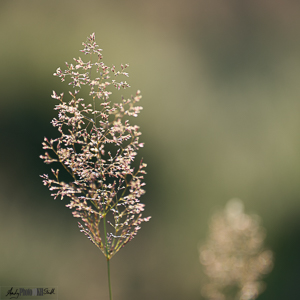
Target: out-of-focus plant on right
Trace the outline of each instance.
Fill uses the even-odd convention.
[[[202,284],[201,292],[203,297],[210,300],[252,300],[257,298],[259,294],[264,291],[265,285],[261,279],[273,269],[273,252],[264,248],[264,241],[266,234],[264,229],[260,223],[260,218],[256,215],[251,215],[244,213],[244,207],[242,202],[237,199],[232,199],[227,204],[224,211],[216,213],[212,216],[210,223],[209,235],[205,243],[199,246],[200,261],[204,268],[205,278]]]

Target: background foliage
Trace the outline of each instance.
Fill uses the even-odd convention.
[[[0,131],[0,267],[0,285],[58,285],[60,299],[100,299],[107,299],[106,263],[101,254],[79,231],[75,220],[62,201],[54,201],[38,176],[47,171],[39,157],[44,136],[56,136],[49,122],[55,114],[53,101],[50,97],[53,89],[59,93],[63,88],[58,79],[52,76],[56,68],[80,54],[81,42],[94,31],[107,64],[129,63],[131,93],[141,89],[143,111],[138,119],[146,146],[141,152],[148,165],[146,193],[142,200],[146,204],[147,214],[152,215],[151,222],[145,224],[139,235],[112,260],[112,282],[115,299],[200,299],[200,286],[201,272],[197,248],[198,243],[206,238],[209,218],[216,208],[223,207],[230,198],[237,197],[242,199],[248,212],[254,211],[261,216],[268,233],[266,243],[275,252],[275,268],[267,279],[268,289],[257,299],[264,300],[299,299],[299,267],[300,127],[299,77],[300,73],[300,4],[296,1],[243,1],[237,0],[217,1],[180,1],[162,0],[144,1],[41,1],[1,0],[0,5],[1,70]]]

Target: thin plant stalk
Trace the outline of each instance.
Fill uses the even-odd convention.
[[[111,284],[110,275],[110,259],[107,259],[107,270],[108,278],[109,294],[109,299],[112,300]]]
[[[105,240],[105,248],[107,263],[107,271],[108,279],[109,295],[109,299],[112,300],[111,284],[110,275],[110,260],[108,250],[107,232],[106,227],[106,217],[103,217],[104,232]]]

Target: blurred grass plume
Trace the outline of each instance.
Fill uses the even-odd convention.
[[[232,199],[227,204],[224,210],[213,215],[210,222],[210,230],[208,238],[204,244],[199,247],[200,261],[203,266],[206,277],[205,281],[202,287],[202,295],[206,298],[212,300],[249,300],[256,299],[261,292],[265,289],[265,284],[261,281],[262,277],[271,271],[273,266],[273,252],[264,248],[265,231],[260,224],[260,218],[256,215],[251,215],[244,213],[244,207],[242,202],[237,199]]]

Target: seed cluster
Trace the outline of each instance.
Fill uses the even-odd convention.
[[[47,151],[41,157],[46,164],[59,163],[60,169],[51,169],[53,176],[47,174],[41,175],[44,184],[53,192],[52,196],[61,198],[68,197],[71,202],[65,206],[71,209],[74,217],[82,219],[82,223],[78,222],[80,230],[101,250],[108,260],[136,235],[142,222],[149,221],[150,217],[142,218],[144,204],[140,203],[140,198],[145,192],[143,188],[143,182],[146,164],[141,161],[137,166],[133,167],[137,152],[144,144],[139,141],[140,134],[139,126],[130,124],[130,118],[137,117],[143,107],[137,105],[141,98],[139,89],[130,99],[122,98],[120,103],[112,103],[109,99],[112,93],[109,89],[110,85],[118,89],[130,87],[126,81],[118,81],[110,77],[128,76],[125,70],[129,65],[121,65],[121,71],[116,71],[115,66],[109,67],[102,62],[101,50],[95,41],[94,32],[88,38],[81,52],[90,56],[90,60],[85,62],[80,58],[74,59],[75,65],[66,63],[67,69],[62,71],[59,67],[54,74],[64,81],[68,78],[72,79],[69,83],[73,88],[69,93],[69,102],[64,101],[64,94],[57,95],[54,90],[52,97],[60,103],[55,106],[59,117],[52,120],[52,124],[59,131],[60,135],[57,139],[44,139],[43,148]],[[81,97],[83,85],[88,88],[89,102]]]
[[[264,289],[264,284],[261,280],[263,276],[271,271],[273,266],[273,252],[264,248],[265,230],[261,227],[258,215],[249,215],[243,212],[243,205],[240,200],[234,199],[229,201],[224,211],[216,214],[212,218],[210,224],[210,233],[208,239],[199,249],[200,255],[200,261],[204,267],[205,273],[207,275],[206,282],[202,288],[202,294],[206,299],[215,300],[255,300]]]

